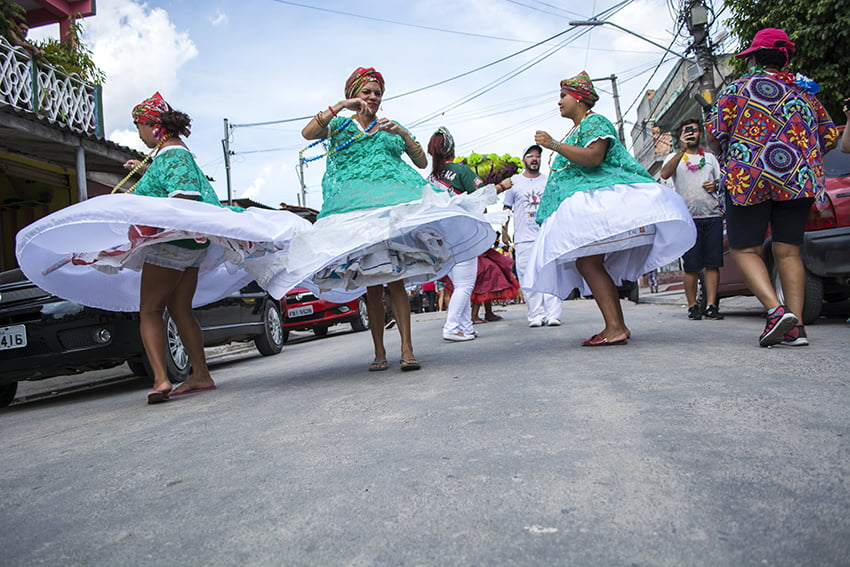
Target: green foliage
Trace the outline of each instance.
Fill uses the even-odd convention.
[[[521,159],[507,154],[500,156],[493,153],[482,156],[476,153],[471,153],[466,157],[457,157],[453,162],[464,164],[471,168],[486,183],[498,183],[503,180],[516,174],[523,169],[523,164]]]
[[[81,26],[76,23],[71,23],[65,42],[50,38],[36,45],[45,52],[44,59],[49,63],[60,68],[68,74],[76,74],[84,81],[100,85],[105,81],[105,74],[96,66],[91,57],[92,53],[80,40]]]
[[[12,2],[8,2],[4,0],[0,0],[0,35],[11,41],[13,30],[17,31],[17,26],[19,22],[26,21],[26,10],[18,4]]]
[[[740,42],[740,46],[749,46],[756,32],[767,27],[783,28],[797,47],[789,70],[807,75],[819,83],[821,89],[817,95],[835,121],[843,122],[842,101],[850,95],[850,10],[845,0],[784,0],[780,2],[753,0],[725,0],[724,4],[734,15],[728,23],[731,32]],[[735,69],[743,73],[745,65],[742,60]]]

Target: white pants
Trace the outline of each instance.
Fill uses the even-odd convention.
[[[456,264],[449,273],[454,289],[447,308],[447,317],[442,332],[449,334],[456,334],[460,332],[469,335],[473,333],[473,326],[471,316],[471,306],[470,297],[474,287],[477,275],[478,257]]]
[[[516,243],[515,248],[515,260],[517,271],[528,310],[528,320],[541,319],[549,320],[554,319],[560,320],[562,315],[562,301],[557,296],[545,293],[533,291],[525,286],[525,274],[530,258],[532,248],[534,243],[533,242],[526,242]]]

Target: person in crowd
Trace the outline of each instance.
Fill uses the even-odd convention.
[[[846,119],[846,124],[842,135],[840,148],[842,152],[846,153],[850,153],[850,98],[846,98],[844,102],[843,111],[845,115]]]
[[[459,195],[473,193],[485,183],[466,165],[455,163],[455,141],[446,127],[440,127],[431,137],[428,144],[428,151],[432,159],[432,168],[428,180],[437,187],[452,194]],[[478,273],[478,258],[472,258],[464,262],[457,263],[449,274],[453,288],[447,309],[447,315],[442,334],[444,340],[458,342],[474,340],[478,333],[473,328],[471,312],[471,297]],[[500,192],[510,187],[510,179],[496,185],[496,191]]]
[[[705,125],[709,144],[723,163],[721,182],[725,189],[727,235],[730,249],[749,287],[768,312],[765,327],[759,338],[759,346],[766,347],[773,345],[804,346],[809,344],[801,318],[804,300],[805,270],[800,254],[806,220],[814,200],[823,190],[823,155],[838,143],[838,131],[824,108],[814,95],[817,89],[813,81],[784,71],[795,50],[795,45],[781,28],[765,28],[756,33],[751,45],[736,56],[747,61],[751,72],[723,89]],[[771,232],[773,257],[780,276],[785,304],[781,304],[761,254],[768,226]]]
[[[20,47],[27,51],[32,56],[44,57],[45,52],[41,49],[27,40],[29,25],[25,17],[21,16],[15,16],[11,25],[6,34],[8,40],[13,46]]]
[[[368,314],[371,322],[384,319],[383,289],[386,285],[401,342],[400,368],[405,371],[418,370],[421,366],[413,351],[410,310],[404,283],[422,283],[442,277],[457,263],[472,259],[489,246],[493,232],[480,214],[471,211],[482,207],[481,202],[451,200],[448,195],[442,195],[401,158],[405,153],[420,170],[428,165],[425,152],[408,130],[393,120],[377,116],[384,94],[385,80],[374,68],[360,68],[352,72],[345,85],[345,98],[317,113],[301,131],[306,140],[316,140],[309,148],[324,142],[328,161],[322,184],[324,203],[317,222],[311,231],[299,234],[293,240],[286,263],[291,269],[281,281],[272,278],[270,289],[274,295],[300,280],[328,300],[355,298],[366,288]],[[370,372],[388,369],[382,325],[370,325],[375,357],[369,367]],[[339,116],[343,110],[354,111],[352,117]]]
[[[450,293],[447,288],[446,283],[443,279],[435,281],[435,285],[437,292],[437,311],[443,311],[447,309],[450,298]]]
[[[471,296],[473,324],[478,324],[503,320],[502,316],[496,314],[493,310],[494,303],[502,304],[506,301],[515,299],[519,291],[519,283],[513,272],[514,260],[509,256],[499,251],[499,237],[493,246],[478,258],[478,268],[475,284]],[[479,316],[482,305],[484,309],[484,317]]]
[[[535,144],[526,149],[522,159],[524,166],[523,172],[512,179],[514,185],[504,193],[504,208],[513,211],[515,253],[516,261],[515,266],[527,306],[528,327],[557,326],[561,324],[562,310],[562,300],[555,295],[533,291],[527,287],[527,268],[529,263],[531,250],[540,230],[536,220],[537,211],[547,182],[548,176],[540,172],[542,148]]]
[[[598,96],[587,73],[561,81],[558,106],[562,117],[570,119],[575,125],[562,140],[558,141],[545,131],[536,131],[535,144],[551,150],[555,156],[537,214],[541,229],[531,251],[526,280],[530,289],[566,298],[576,287],[589,288],[604,320],[604,329],[582,342],[583,346],[594,347],[626,344],[631,335],[624,318],[617,287],[623,280],[636,281],[639,275],[671,262],[692,246],[695,240],[695,228],[683,200],[671,189],[658,184],[627,151],[618,138],[616,129],[610,121],[592,111]]]
[[[432,280],[422,285],[422,291],[425,297],[427,302],[426,311],[431,312],[437,311],[437,298],[436,283]]]
[[[700,145],[701,133],[701,124],[698,119],[690,118],[685,120],[678,126],[675,137],[679,147],[678,151],[668,156],[660,172],[661,179],[671,179],[675,189],[687,204],[697,230],[697,239],[695,245],[683,255],[683,261],[685,294],[688,305],[688,318],[694,320],[706,319],[724,319],[719,310],[717,297],[719,278],[719,269],[723,264],[723,216],[722,193],[719,189],[720,167],[714,155],[706,152]],[[697,287],[700,271],[704,274],[704,292],[706,296],[706,308],[701,311],[697,301]]]

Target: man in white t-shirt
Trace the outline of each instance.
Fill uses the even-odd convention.
[[[688,317],[694,320],[707,319],[723,319],[717,304],[717,295],[719,279],[719,268],[723,266],[723,221],[722,194],[718,190],[720,171],[718,162],[714,155],[703,150],[700,145],[701,124],[698,119],[685,119],[677,129],[680,150],[667,157],[659,175],[664,179],[671,179],[675,189],[686,202],[697,229],[697,238],[693,247],[683,255],[685,293],[688,304]],[[705,310],[701,312],[697,304],[696,291],[700,270],[704,273],[705,291],[707,301]]]
[[[561,324],[562,307],[560,298],[554,295],[533,291],[525,287],[525,271],[530,259],[531,249],[540,229],[536,221],[537,210],[547,182],[547,176],[539,172],[542,148],[537,145],[533,145],[525,151],[522,159],[525,167],[521,175],[512,177],[513,184],[511,188],[504,192],[504,207],[513,211],[514,228],[515,258],[517,272],[528,309],[529,327],[556,326]]]

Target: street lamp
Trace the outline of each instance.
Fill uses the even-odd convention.
[[[613,22],[601,20],[592,19],[590,20],[574,20],[569,22],[569,25],[574,26],[595,26],[610,25],[625,32],[653,45],[688,62],[694,63],[695,61],[666,47]]]

